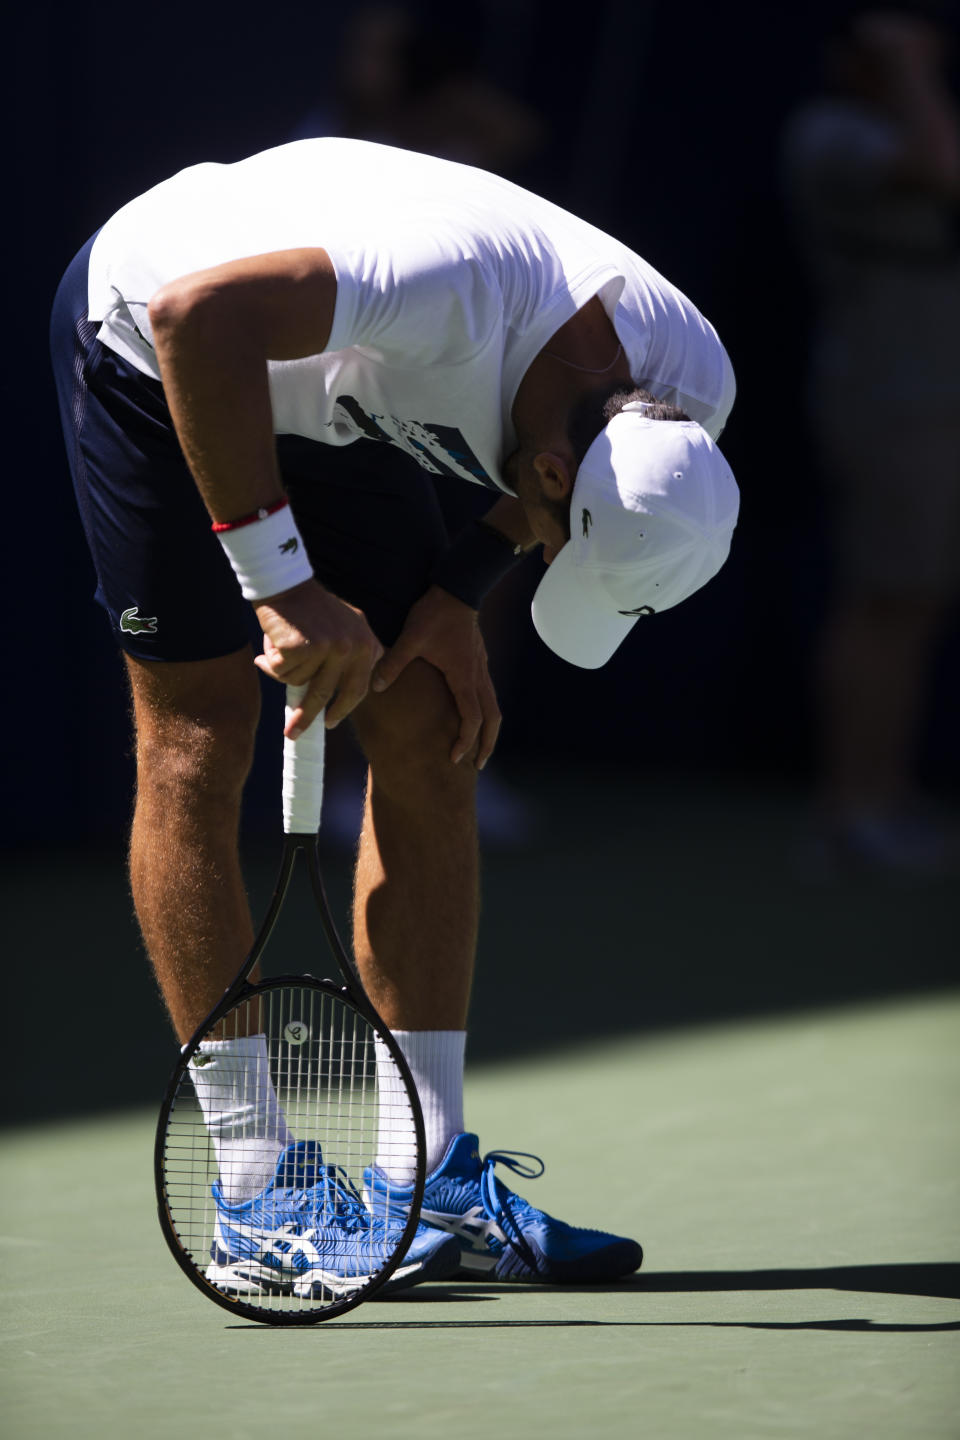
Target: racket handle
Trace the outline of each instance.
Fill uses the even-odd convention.
[[[319,827],[322,805],[325,740],[324,720],[321,713],[298,739],[292,740],[285,736],[283,748],[283,780],[282,785],[284,830],[287,835],[316,834]],[[298,707],[307,690],[306,686],[287,685],[285,720],[289,720],[292,711]]]

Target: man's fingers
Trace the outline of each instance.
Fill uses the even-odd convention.
[[[305,723],[303,707],[297,707],[291,710],[285,724],[283,733],[287,738],[296,739],[308,728],[309,722]]]
[[[327,706],[325,720],[326,728],[333,729],[354,710],[365,697],[370,686],[370,660],[365,656],[359,658],[341,674],[335,694]]]
[[[327,645],[313,646],[306,640],[289,649],[280,649],[265,632],[263,639],[263,653],[255,658],[255,664],[271,678],[290,684],[304,684],[326,660],[330,649]]]
[[[308,688],[299,708],[292,713],[284,732],[291,738],[295,739],[308,728],[326,707],[338,688],[343,670],[343,657],[335,654],[330,656],[324,666],[305,681],[298,683],[306,683]]]
[[[322,711],[326,711],[325,724],[328,729],[334,728],[360,704],[368,692],[370,680],[372,649],[362,646],[359,651],[351,655],[340,650],[333,651],[324,666],[311,677],[298,683],[308,683],[308,689],[300,708],[300,714],[293,713],[287,733],[293,738],[307,728]]]
[[[282,678],[280,671],[283,661],[283,654],[273,643],[268,635],[264,634],[263,639],[263,653],[254,657],[254,664],[266,675],[272,679],[278,680]]]
[[[370,688],[376,693],[380,693],[388,688],[399,676],[409,663],[420,655],[420,647],[404,643],[402,637],[393,647],[381,655],[380,659],[374,670]]]
[[[451,752],[451,759],[454,764],[458,764],[468,752],[472,750],[476,742],[483,719],[483,713],[474,687],[453,690],[454,698],[461,717],[460,731]]]
[[[334,642],[314,645],[304,641],[287,653],[265,635],[263,654],[255,657],[254,664],[268,677],[281,683],[308,686],[302,705],[291,714],[284,732],[293,739],[308,728],[322,710],[327,709],[326,725],[331,729],[354,709],[367,694],[372,667],[384,653],[383,647],[368,630],[358,642],[344,635]]]
[[[267,653],[254,657],[254,664],[269,678],[280,683],[298,685],[307,684],[318,671],[319,656],[307,652],[295,661],[291,659],[271,659]]]
[[[492,684],[488,677],[486,686],[481,698],[483,717],[476,760],[477,769],[482,770],[492,754],[498,739],[502,721],[502,716],[498,706]]]
[[[254,657],[254,665],[270,678],[275,680],[279,680],[279,676],[275,674],[269,658],[265,655],[258,655]]]

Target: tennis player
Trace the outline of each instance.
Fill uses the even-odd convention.
[[[199,164],[158,185],[117,212],[70,264],[53,305],[52,349],[68,455],[103,606],[127,661],[136,724],[137,793],[129,862],[137,917],[177,1034],[188,1037],[231,981],[254,936],[238,860],[238,817],[259,711],[258,675],[310,687],[288,731],[350,720],[370,766],[355,882],[354,949],[365,988],[406,1052],[424,1106],[428,1151],[422,1254],[453,1233],[468,1273],[554,1282],[616,1278],[641,1264],[635,1240],[572,1226],[539,1212],[493,1175],[497,1162],[536,1175],[506,1153],[482,1153],[463,1121],[464,1032],[479,920],[475,780],[493,750],[501,722],[477,618],[482,595],[536,545],[549,566],[533,600],[533,624],[551,650],[578,667],[603,666],[639,621],[677,604],[713,577],[727,556],[738,509],[738,488],[716,444],[735,396],[731,364],[714,330],[684,295],[623,244],[516,185],[467,166],[364,142],[321,138],[291,143],[231,165]],[[223,1204],[255,1215],[290,1137],[273,1095],[259,1097],[261,1146],[231,1150],[231,1116],[242,1106],[245,1064],[261,1070],[253,1044],[206,1071],[200,1098],[218,1146]],[[490,511],[451,541],[437,511],[434,477],[488,488]],[[375,1205],[388,1174],[393,1197],[412,1179],[412,1158],[387,1130],[367,1191]],[[249,606],[263,631],[262,654],[250,651]]]

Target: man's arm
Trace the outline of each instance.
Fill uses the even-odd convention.
[[[283,494],[276,457],[266,361],[296,359],[323,351],[332,329],[337,285],[332,262],[324,249],[311,248],[254,256],[191,274],[163,286],[150,301],[149,314],[167,401],[182,448],[208,510],[215,521],[228,522],[247,515],[279,498]]]
[[[519,546],[524,552],[534,548],[538,541],[530,527],[520,501],[512,496],[503,495],[483,517],[483,522],[495,529],[513,545]]]
[[[148,305],[155,346],[171,416],[190,469],[213,520],[228,524],[270,507],[284,495],[276,455],[267,361],[296,359],[323,351],[330,336],[336,300],[336,275],[327,252],[319,248],[283,251],[247,258],[182,277],[159,290]],[[326,724],[335,726],[367,695],[372,668],[383,651],[362,614],[329,593],[313,579],[274,595],[260,597],[253,603],[264,634],[264,653],[255,660],[261,671],[281,682],[309,685],[308,695],[288,723],[288,733],[299,734],[326,706]]]

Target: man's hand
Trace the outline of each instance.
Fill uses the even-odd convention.
[[[325,725],[332,729],[363,700],[369,689],[372,669],[384,652],[362,613],[331,594],[313,579],[254,606],[264,637],[264,652],[253,662],[269,677],[283,683],[309,686],[300,708],[293,712],[284,733],[296,739],[326,707]]]
[[[427,661],[442,673],[452,694],[461,718],[460,730],[451,753],[452,763],[457,763],[476,746],[476,767],[482,770],[494,748],[502,721],[487,663],[486,651],[479,627],[477,612],[439,587],[433,586],[411,609],[400,637],[376,667],[371,688],[377,693],[386,690],[412,660],[419,658]]]

